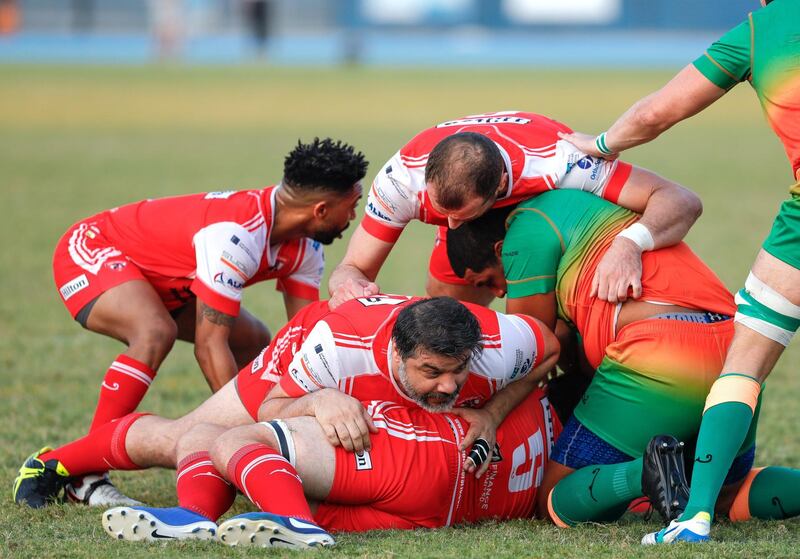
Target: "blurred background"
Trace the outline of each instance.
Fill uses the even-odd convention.
[[[72,223],[105,209],[144,199],[196,192],[263,187],[280,181],[284,156],[301,140],[328,136],[350,142],[370,160],[365,188],[388,158],[421,129],[464,115],[514,109],[543,113],[581,131],[599,133],[632,103],[656,89],[759,4],[751,0],[0,0],[0,421],[0,487],[9,488],[20,461],[32,451],[82,435],[90,421],[104,367],[122,348],[118,342],[82,331],[63,308],[52,278],[52,253],[59,238]],[[712,107],[649,144],[625,153],[625,159],[693,188],[704,200],[704,213],[686,239],[732,290],[739,289],[792,178],[782,147],[766,125],[754,93],[741,84]],[[526,542],[526,556],[623,557],[639,554],[640,522],[589,531],[582,538],[523,522],[500,529],[496,526],[443,532],[449,554],[412,547],[434,535],[347,536],[342,551],[351,556],[447,556],[521,557],[505,549],[510,541]],[[0,504],[0,557],[140,557],[142,552],[99,535],[95,510],[67,506],[45,516],[18,508],[6,496]],[[759,433],[759,463],[797,465],[800,461],[800,406],[800,344],[793,344],[772,376]],[[190,346],[181,342],[170,353],[140,408],[173,417],[191,409],[209,396]],[[385,292],[422,294],[435,229],[415,222],[406,229],[377,278]],[[796,556],[800,535],[796,521],[786,527],[763,523],[726,531],[731,556]],[[158,507],[174,505],[174,475],[168,471],[115,475],[122,490]],[[276,332],[286,320],[281,300],[271,281],[246,289],[243,304]],[[158,548],[161,557],[243,556],[232,549]],[[325,298],[329,271],[341,260],[353,223],[343,239],[326,248]]]
[[[150,60],[182,60],[199,63],[230,63],[262,58],[279,65],[361,63],[373,64],[552,65],[571,63],[592,66],[667,66],[682,63],[707,44],[719,30],[730,28],[757,6],[756,0],[385,0],[0,0],[0,61],[62,61],[134,63]]]

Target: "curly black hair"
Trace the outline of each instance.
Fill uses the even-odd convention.
[[[305,144],[299,141],[297,145],[287,156],[284,163],[283,185],[302,192],[319,191],[331,191],[343,194],[349,193],[354,184],[365,177],[368,165],[363,153],[355,151],[354,147],[340,141],[335,141],[330,138],[320,139],[316,136],[311,143]]]

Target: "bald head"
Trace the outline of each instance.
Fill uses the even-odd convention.
[[[486,136],[471,132],[463,132],[449,136],[438,143],[429,155],[425,171],[425,178],[429,188],[435,190],[436,201],[443,208],[449,210],[458,210],[465,206],[470,199],[476,197],[487,200],[495,198],[504,170],[504,161],[496,144]]]

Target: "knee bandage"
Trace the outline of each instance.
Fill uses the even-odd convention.
[[[736,294],[737,311],[735,321],[785,346],[789,344],[795,332],[800,326],[800,306],[795,305],[779,293],[757,278],[751,271],[745,283],[745,287]]]
[[[275,436],[278,443],[278,451],[292,466],[296,466],[295,444],[290,430],[286,423],[280,420],[271,420],[273,421],[261,422],[259,423],[270,429]]]

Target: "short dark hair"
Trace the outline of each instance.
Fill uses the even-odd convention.
[[[447,254],[452,268],[456,275],[463,278],[467,268],[477,273],[496,263],[497,257],[494,251],[494,246],[496,242],[504,239],[506,231],[505,223],[510,214],[514,209],[514,205],[491,210],[475,220],[462,224],[456,229],[448,229],[447,234]]]
[[[482,334],[479,322],[472,312],[463,304],[450,297],[435,297],[420,300],[410,304],[399,313],[392,331],[392,338],[399,355],[403,360],[416,355],[419,350],[424,350],[437,355],[456,358],[460,358],[467,354],[478,356],[482,351]]]
[[[467,196],[476,196],[486,199],[494,198],[505,167],[504,160],[495,142],[486,136],[472,132],[460,132],[447,137],[440,141],[429,154],[425,170],[425,181],[436,183],[436,199],[439,205],[448,210],[457,210],[465,206]]]
[[[283,185],[301,192],[324,191],[335,192],[342,195],[349,194],[354,184],[365,177],[368,165],[363,153],[355,151],[353,147],[345,143],[327,138],[321,140],[315,137],[311,143],[305,144],[298,140],[297,146],[285,157],[284,166]]]

